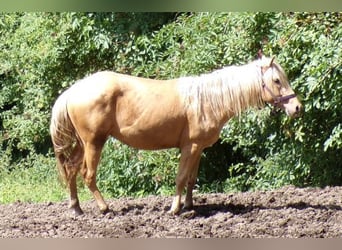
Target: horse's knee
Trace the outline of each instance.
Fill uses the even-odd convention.
[[[85,179],[87,174],[87,170],[86,167],[82,166],[80,169],[80,171],[79,171],[82,177]]]
[[[84,163],[80,169],[80,173],[83,178],[84,181],[87,186],[89,187],[95,180],[96,172],[95,174],[93,170],[92,172],[90,168],[89,170],[86,164],[85,165]]]
[[[193,188],[195,184],[196,180],[195,178],[189,178],[187,183],[187,187],[189,188]]]
[[[185,186],[187,182],[188,178],[188,170],[183,168],[180,168],[178,172],[175,180],[176,186],[178,188],[179,188],[183,189]]]
[[[84,181],[86,185],[90,188],[95,186],[96,184],[96,178],[95,174],[91,174],[87,173],[84,177]]]

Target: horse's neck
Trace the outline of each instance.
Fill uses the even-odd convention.
[[[195,77],[187,77],[179,79],[179,92],[185,108],[196,115],[201,120],[213,120],[219,123],[226,122],[231,116],[239,116],[242,112],[250,107],[262,106],[261,92],[262,88],[261,83],[261,79],[256,66],[252,64],[240,66],[232,66],[217,70],[211,73],[205,74]]]
[[[257,107],[262,105],[261,92],[261,80],[256,67],[250,64],[248,65],[227,67],[223,69],[215,71],[207,75],[208,81],[208,86],[207,91],[211,92],[208,99],[212,108],[214,113],[217,113],[219,120],[228,119],[233,116],[239,116],[242,112],[251,107]],[[215,85],[212,88],[211,84]]]

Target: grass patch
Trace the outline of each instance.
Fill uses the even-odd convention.
[[[58,173],[56,168],[54,159],[46,158],[38,160],[30,167],[26,167],[25,164],[20,164],[10,171],[0,168],[0,204],[6,204],[19,201],[24,202],[31,202],[35,203],[44,202],[56,202],[68,200],[68,191],[59,180]],[[89,190],[80,181],[78,193],[81,201],[93,199]]]

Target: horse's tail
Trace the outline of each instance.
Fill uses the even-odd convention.
[[[69,180],[69,176],[70,171],[78,171],[79,158],[76,154],[78,149],[82,148],[82,143],[74,126],[73,125],[69,115],[67,107],[67,103],[68,91],[65,91],[62,95],[58,97],[53,107],[52,112],[50,127],[50,133],[53,145],[58,167],[59,173],[65,183]]]

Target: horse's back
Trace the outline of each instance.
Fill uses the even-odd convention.
[[[151,149],[174,147],[179,146],[179,138],[183,128],[185,118],[185,114],[180,102],[175,81],[162,81],[136,77],[108,71],[102,71],[89,76],[75,83],[69,90],[68,110],[73,123],[80,132],[80,136],[89,139],[96,138],[96,140],[103,140],[111,135],[127,144],[138,148]]]

